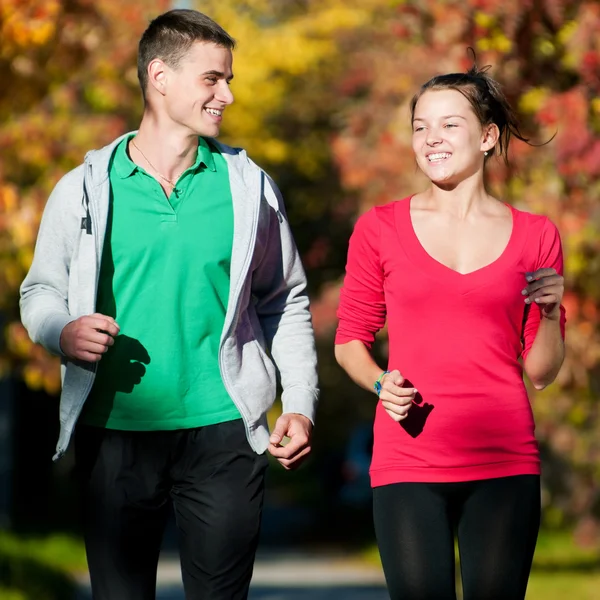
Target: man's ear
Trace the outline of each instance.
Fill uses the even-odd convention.
[[[155,58],[149,63],[147,72],[148,74],[148,87],[151,87],[156,90],[159,94],[164,95],[166,88],[168,73],[168,67],[160,58]]]

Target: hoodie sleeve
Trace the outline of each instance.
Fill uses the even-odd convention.
[[[288,222],[282,197],[276,185],[268,175],[264,174],[264,198],[269,207],[268,236],[262,259],[253,273],[252,292],[255,298],[255,308],[272,355],[281,376],[283,412],[304,414],[313,422],[319,397],[316,348],[307,292],[305,272]]]
[[[80,226],[80,208],[83,195],[83,167],[80,166],[63,177],[55,187],[50,196],[44,210],[37,238],[32,264],[20,288],[20,307],[22,323],[35,343],[39,343],[53,354],[62,355],[59,340],[64,326],[75,319],[70,314],[68,305],[69,275],[70,264]]]

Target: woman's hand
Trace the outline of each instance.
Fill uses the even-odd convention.
[[[551,268],[541,268],[532,273],[527,273],[526,278],[528,285],[522,290],[522,294],[526,296],[525,303],[530,304],[535,303],[539,305],[541,310],[542,316],[549,319],[556,320],[560,319],[560,305],[564,291],[564,278]]]
[[[381,390],[379,396],[381,402],[388,415],[394,420],[399,422],[406,418],[417,393],[417,389],[410,387],[402,387],[405,381],[399,370],[394,370],[384,375],[381,381]]]

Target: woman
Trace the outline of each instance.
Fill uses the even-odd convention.
[[[341,294],[335,352],[337,360],[355,382],[378,395],[371,469],[376,534],[391,600],[442,600],[455,598],[454,538],[458,537],[464,600],[515,600],[524,598],[540,522],[540,461],[532,414],[522,375],[523,369],[538,390],[555,379],[564,358],[563,262],[559,232],[547,218],[522,212],[488,194],[484,185],[484,166],[492,155],[506,156],[512,135],[523,141],[513,112],[497,83],[484,71],[473,67],[468,73],[437,76],[424,84],[411,103],[413,149],[420,168],[430,181],[428,189],[409,198],[374,208],[359,218],[351,238],[345,279]],[[389,363],[385,370],[374,361],[369,350],[375,334],[388,321]]]

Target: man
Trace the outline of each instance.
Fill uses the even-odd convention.
[[[241,151],[215,142],[227,107],[234,101],[231,91],[233,39],[214,21],[193,10],[172,10],[152,21],[139,43],[138,73],[146,107],[139,129],[86,156],[85,163],[64,177],[51,194],[42,220],[33,263],[21,289],[22,319],[33,340],[62,357],[64,366],[57,459],[65,452],[76,423],[75,458],[83,495],[85,540],[94,600],[154,600],[157,561],[168,508],[172,503],[179,532],[183,579],[187,599],[233,600],[247,597],[259,531],[267,448],[287,470],[295,468],[307,456],[318,395],[315,347],[302,266],[290,232],[280,194],[272,180]],[[269,438],[266,416],[276,394],[276,369],[281,377],[283,413]]]

